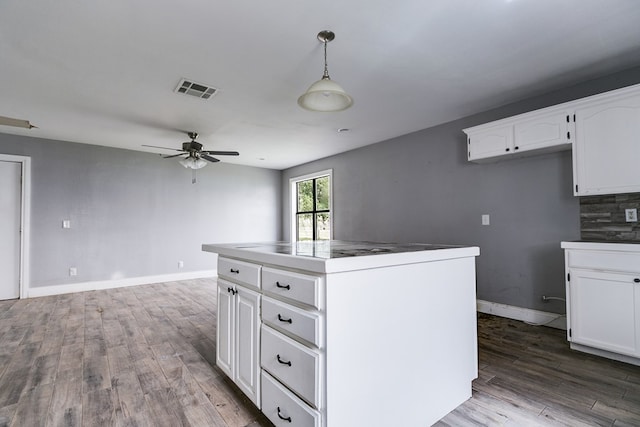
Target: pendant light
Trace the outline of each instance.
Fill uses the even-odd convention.
[[[324,44],[324,72],[322,78],[311,85],[305,93],[298,98],[298,104],[303,108],[311,111],[322,112],[335,112],[344,110],[348,108],[353,104],[353,100],[338,83],[330,79],[327,64],[327,44],[335,38],[335,34],[329,30],[324,30],[317,34],[318,40]]]

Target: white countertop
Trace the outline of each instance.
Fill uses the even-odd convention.
[[[572,249],[595,250],[611,251],[630,252],[640,252],[640,244],[636,243],[599,242],[579,241],[564,241],[560,243],[562,249]]]
[[[350,242],[333,240],[327,241],[280,242],[217,244],[202,244],[202,250],[215,253],[227,257],[235,258],[318,273],[331,273],[392,266],[478,256],[480,248],[473,246],[458,246],[411,243],[405,244],[366,242]]]

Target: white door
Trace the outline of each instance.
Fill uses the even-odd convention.
[[[261,321],[260,312],[260,294],[240,286],[236,286],[236,319],[235,330],[236,352],[235,357],[236,365],[234,381],[256,406],[260,407],[260,389],[259,385],[260,373],[260,325]]]
[[[217,306],[216,361],[217,366],[233,380],[234,371],[235,339],[234,333],[235,321],[235,312],[234,295],[232,292],[234,285],[218,278],[217,297]]]
[[[514,131],[512,125],[485,130],[472,134],[468,135],[468,154],[469,160],[473,160],[494,157],[509,154],[513,151],[513,145]]]
[[[575,195],[631,193],[640,191],[640,183],[638,179],[638,159],[640,159],[640,145],[637,138],[640,133],[640,94],[634,94],[623,98],[611,100],[576,110],[576,144],[574,148],[574,175],[578,186]]]
[[[521,152],[524,151],[549,147],[553,147],[571,143],[573,134],[570,130],[570,121],[571,115],[566,111],[560,111],[543,116],[539,116],[523,122],[516,123],[514,127],[515,136],[514,149]]]
[[[0,161],[0,300],[19,298],[20,292],[20,267],[21,237],[20,233],[21,223],[21,178],[22,164],[18,162]]]
[[[640,286],[635,282],[636,276],[629,274],[618,274],[589,270],[571,269],[569,286],[570,322],[571,341],[581,344],[618,353],[634,356],[640,355],[640,349],[636,301],[640,290]]]

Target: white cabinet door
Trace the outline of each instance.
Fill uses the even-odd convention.
[[[233,379],[234,373],[235,341],[234,327],[235,321],[235,313],[234,294],[232,293],[233,285],[222,280],[219,280],[217,290],[217,317],[216,350],[216,364],[226,375]]]
[[[640,160],[640,94],[634,94],[622,95],[608,101],[597,102],[576,110],[576,142],[574,152],[574,191],[576,195],[607,194],[634,192],[640,192],[640,175],[638,171]]]
[[[560,146],[564,144],[570,144],[573,138],[572,125],[573,124],[571,114],[567,111],[560,111],[536,117],[516,123],[514,126],[514,152],[534,150]]]
[[[483,130],[469,134],[468,139],[468,158],[470,161],[500,156],[510,153],[513,148],[513,125],[507,125],[509,126],[491,128],[487,130]]]
[[[640,356],[640,319],[635,311],[640,308],[640,283],[635,282],[639,275],[617,274],[591,270],[571,269],[569,285],[569,305],[570,317],[569,322],[570,340],[576,343],[617,353],[635,356]]]
[[[260,407],[260,363],[259,356],[260,334],[260,294],[236,284],[218,278],[217,303],[216,364],[247,396],[256,406]]]
[[[260,389],[259,385],[260,367],[259,351],[260,347],[260,294],[240,286],[236,286],[235,305],[236,320],[235,331],[236,353],[235,361],[236,365],[234,381],[238,386],[250,399],[253,403],[260,407],[259,400]]]

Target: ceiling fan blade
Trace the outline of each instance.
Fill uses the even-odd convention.
[[[201,154],[200,157],[210,162],[219,162],[220,160],[216,158],[210,156],[206,154]]]
[[[171,148],[157,146],[149,145],[143,145],[145,144],[141,145],[145,147],[157,148],[169,150],[176,151],[182,151],[184,150]]]
[[[238,156],[240,154],[236,151],[212,151],[208,150],[206,151],[202,151],[203,155],[204,153],[208,154],[217,155]]]
[[[181,153],[179,154],[172,155],[166,156],[161,156],[165,159],[173,158],[176,157],[184,155],[186,153]]]
[[[31,124],[28,120],[24,120],[18,119],[2,116],[0,116],[0,125],[5,126],[20,127],[28,129],[34,128],[38,128],[37,127]]]

